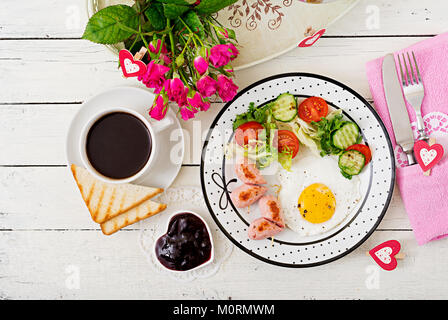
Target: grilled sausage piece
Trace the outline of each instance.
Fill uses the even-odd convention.
[[[243,208],[249,206],[255,202],[266,193],[267,189],[266,187],[254,185],[243,184],[235,189],[231,192],[230,197],[234,205],[238,208]]]
[[[271,195],[266,195],[261,197],[258,203],[260,212],[262,216],[271,221],[275,223],[279,226],[283,228],[285,226],[284,221],[282,209],[279,200],[275,197]]]
[[[249,162],[248,158],[244,157],[237,160],[235,164],[235,169],[237,177],[243,182],[247,184],[266,184],[266,181],[254,163]]]
[[[264,238],[272,237],[277,234],[283,230],[283,228],[263,217],[262,217],[253,221],[250,225],[248,229],[248,235],[250,239],[257,240],[266,239]]]

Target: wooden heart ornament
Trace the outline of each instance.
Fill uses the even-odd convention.
[[[399,253],[401,247],[400,243],[396,240],[389,240],[377,246],[369,251],[370,255],[380,267],[387,271],[391,271],[395,269],[397,265],[397,261],[395,256]]]
[[[414,155],[417,161],[423,170],[424,171],[430,170],[433,167],[440,161],[444,153],[443,145],[437,144],[430,145],[424,141],[420,140],[414,144]]]
[[[312,36],[307,37],[301,41],[298,45],[298,47],[309,47],[315,44],[321,37],[324,33],[325,33],[326,29],[321,29],[313,34]]]
[[[132,53],[127,50],[124,49],[119,52],[119,59],[121,68],[124,76],[127,77],[136,77],[142,75],[146,73],[147,67],[145,63],[139,60],[135,60],[132,54]]]

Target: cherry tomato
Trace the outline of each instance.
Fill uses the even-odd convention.
[[[355,150],[360,152],[364,155],[365,159],[365,165],[367,165],[370,161],[372,157],[371,151],[369,147],[363,144],[356,144],[347,148],[346,150]]]
[[[243,147],[247,145],[249,141],[250,140],[257,139],[258,137],[258,131],[264,129],[264,127],[259,123],[255,121],[251,121],[243,124],[238,127],[235,132],[235,139],[238,144]]]
[[[296,135],[292,132],[288,130],[278,130],[278,151],[281,152],[288,151],[292,151],[292,158],[295,158],[299,150],[299,141]]]
[[[299,105],[298,112],[300,118],[308,123],[313,121],[317,122],[321,120],[322,117],[326,117],[328,113],[328,105],[325,100],[319,97],[310,97],[305,100]]]

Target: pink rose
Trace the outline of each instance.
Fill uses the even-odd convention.
[[[159,59],[166,65],[170,65],[172,61],[170,57],[169,58],[168,54],[165,54],[161,53]]]
[[[239,52],[237,48],[231,43],[230,43],[226,46],[228,46],[228,49],[231,53],[230,60],[234,61],[233,60],[239,55]]]
[[[154,63],[153,61],[152,61],[148,64],[146,73],[143,75],[138,77],[138,80],[145,84],[148,88],[153,88],[155,89],[155,93],[160,93],[160,92],[163,87],[165,80],[165,73],[170,70],[168,67]]]
[[[201,56],[197,56],[194,60],[194,66],[200,75],[203,75],[208,69],[209,65],[207,61]]]
[[[188,87],[184,87],[184,90],[179,94],[181,95],[177,96],[176,102],[179,106],[180,107],[186,106],[188,104],[187,99],[187,95],[189,91],[189,89]]]
[[[232,55],[231,51],[229,49],[228,45],[220,44],[222,45],[217,45],[212,48],[211,47],[210,54],[210,58],[209,56],[210,61],[214,67],[218,68],[223,66],[229,63]]]
[[[229,34],[227,29],[222,30],[224,31],[220,31],[221,36],[222,34],[227,40],[229,38]]]
[[[153,119],[158,120],[162,120],[165,116],[167,112],[168,108],[168,104],[167,102],[162,95],[159,95],[154,102],[150,111],[149,114]]]
[[[149,50],[153,53],[159,53],[159,50],[162,53],[167,53],[168,51],[166,47],[165,42],[163,45],[161,51],[160,50],[161,41],[159,38],[157,41],[157,47],[154,46],[154,41],[149,44]]]
[[[199,92],[202,96],[206,97],[210,97],[216,93],[218,83],[212,78],[209,76],[204,76],[198,80],[196,84]]]
[[[190,119],[195,117],[196,110],[194,111],[193,112],[190,108],[192,107],[185,106],[180,108],[180,113],[183,120],[186,121]]]
[[[192,108],[192,110],[199,110],[204,111],[208,109],[209,107],[203,100],[201,94],[197,92],[196,91],[192,97],[188,97],[187,99],[188,103]],[[191,92],[190,95],[191,96]]]
[[[218,75],[218,88],[217,90],[219,95],[223,101],[227,102],[232,100],[236,94],[239,87],[235,85],[232,80],[227,77],[223,75]]]
[[[185,87],[182,81],[178,78],[173,78],[175,79],[169,79],[165,81],[164,87],[168,97],[170,101],[175,101],[179,100],[182,95],[184,94],[185,88]]]
[[[207,111],[210,107],[210,102],[208,101],[203,101],[203,103],[200,108],[201,111]]]

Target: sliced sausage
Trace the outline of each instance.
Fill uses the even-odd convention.
[[[235,169],[237,177],[243,182],[247,184],[266,184],[266,181],[254,163],[249,162],[249,159],[245,157],[236,160]]]
[[[279,200],[275,197],[271,195],[266,195],[261,197],[258,203],[261,216],[275,223],[279,226],[283,228],[285,226],[284,221],[282,209]]]
[[[249,238],[255,240],[259,240],[274,236],[283,230],[283,228],[263,217],[262,217],[253,221],[250,225],[248,229],[248,234]]]
[[[230,195],[232,201],[234,205],[238,208],[243,208],[249,206],[255,202],[266,193],[267,189],[266,187],[254,185],[243,184],[232,191]]]

